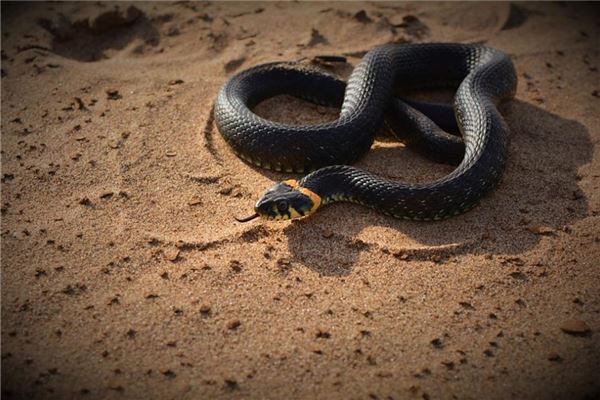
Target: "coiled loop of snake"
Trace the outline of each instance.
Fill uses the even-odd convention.
[[[380,46],[368,52],[350,75],[347,84],[325,73],[290,63],[273,63],[256,66],[232,77],[219,92],[215,107],[215,121],[221,134],[240,157],[256,165],[280,171],[301,172],[316,170],[299,181],[298,185],[319,197],[321,204],[342,200],[356,202],[395,217],[418,220],[435,220],[458,214],[471,208],[500,181],[507,155],[507,127],[496,107],[499,102],[514,97],[517,81],[513,63],[505,53],[485,46],[462,44],[434,44],[393,44]],[[406,139],[445,162],[461,161],[454,171],[441,179],[429,183],[409,184],[385,179],[368,172],[349,166],[367,152],[384,121],[384,114],[398,137]],[[341,110],[336,121],[311,126],[295,126],[269,121],[256,115],[251,108],[262,100],[280,94],[289,94],[322,104],[339,106]],[[455,122],[438,116],[447,113],[444,107],[407,102],[393,97],[393,87],[417,87],[448,86],[457,88],[453,106]],[[439,127],[458,126],[462,140],[446,133]]]

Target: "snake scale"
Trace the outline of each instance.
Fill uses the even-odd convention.
[[[328,73],[296,63],[279,62],[259,65],[239,73],[229,79],[219,91],[214,110],[215,122],[222,135],[238,156],[249,163],[276,171],[310,173],[298,181],[293,179],[274,184],[256,204],[254,215],[238,221],[246,221],[259,216],[269,219],[292,219],[311,215],[321,206],[338,201],[349,201],[364,205],[394,217],[413,220],[438,220],[465,212],[477,204],[482,197],[496,187],[501,177],[507,158],[507,126],[497,108],[498,103],[514,96],[517,83],[516,73],[510,57],[498,50],[478,44],[431,43],[427,44],[386,44],[368,51],[352,72],[347,83]],[[458,164],[454,171],[440,179],[426,183],[409,184],[385,179],[369,172],[350,166],[368,151],[385,121],[399,139],[442,161]],[[255,114],[251,109],[265,99],[282,94],[296,96],[315,103],[340,107],[339,117],[335,121],[309,126],[297,126],[269,121]],[[399,89],[449,87],[456,89],[453,107],[433,104],[412,102],[394,96]]]

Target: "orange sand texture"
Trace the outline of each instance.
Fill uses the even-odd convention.
[[[592,4],[426,3],[136,3],[131,9],[125,4],[2,3],[2,350],[2,399],[91,399],[318,398],[329,399],[592,399],[600,395],[600,162],[599,7]],[[257,170],[235,157],[218,132],[207,125],[210,107],[220,86],[235,72],[266,61],[309,59],[320,54],[345,54],[353,65],[367,49],[388,42],[439,41],[483,42],[511,54],[520,78],[516,99],[500,108],[512,132],[508,165],[501,187],[468,214],[437,223],[400,222],[354,204],[333,205],[298,223],[236,223],[232,217],[246,215],[260,194],[275,181],[297,176]],[[358,166],[401,181],[427,181],[448,173],[452,168],[427,161],[384,135]],[[264,102],[256,112],[273,120],[307,124],[335,118],[335,111],[285,97]],[[350,65],[333,68],[346,77]]]

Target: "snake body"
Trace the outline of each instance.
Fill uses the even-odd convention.
[[[296,64],[284,63],[263,64],[241,72],[231,78],[220,90],[215,104],[214,115],[218,129],[237,155],[252,164],[279,171],[303,173],[313,171],[296,183],[286,185],[315,195],[321,205],[336,201],[349,201],[359,203],[394,217],[415,220],[438,220],[467,211],[498,184],[505,165],[507,154],[507,127],[497,108],[497,104],[514,96],[517,80],[512,60],[502,51],[480,45],[443,43],[427,44],[388,44],[370,50],[354,69],[346,83],[329,74]],[[392,181],[363,170],[350,166],[368,151],[385,119],[398,137],[445,162],[458,162],[456,169],[446,176],[433,182],[413,184]],[[265,120],[251,111],[262,100],[280,94],[297,96],[319,104],[339,106],[341,110],[336,121],[310,126],[296,126]],[[394,88],[457,87],[452,111],[447,107],[409,102],[393,96]],[[454,125],[462,138],[447,133]],[[300,212],[301,216],[310,211],[304,207]]]

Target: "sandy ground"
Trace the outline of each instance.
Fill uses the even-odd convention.
[[[2,397],[52,399],[83,398],[199,399],[204,398],[451,399],[590,399],[600,397],[600,295],[600,161],[599,6],[576,4],[225,3],[120,4],[117,11],[111,4],[10,4],[2,3]],[[389,42],[480,41],[507,51],[514,59],[520,81],[516,99],[500,108],[511,130],[509,161],[502,185],[471,213],[435,224],[397,221],[356,205],[334,205],[299,223],[236,223],[231,216],[247,214],[262,190],[288,175],[254,169],[235,157],[216,130],[206,129],[210,106],[219,87],[235,72],[265,61],[309,58],[319,54],[347,54],[352,65],[373,45]],[[423,182],[448,173],[451,168],[429,162],[393,141],[381,139],[359,166],[398,180]],[[264,102],[256,112],[276,120],[305,123],[335,118],[335,111],[285,97]]]

